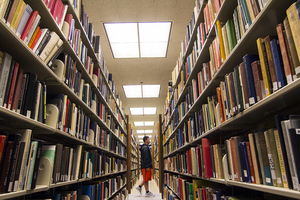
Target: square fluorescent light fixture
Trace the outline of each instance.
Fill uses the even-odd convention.
[[[130,110],[131,115],[143,115],[144,114],[144,110],[141,106],[141,108],[129,108]]]
[[[133,122],[134,124],[134,126],[154,126],[154,121],[142,121],[138,122]]]
[[[144,122],[134,122],[134,126],[144,126]]]
[[[142,107],[140,108],[129,108],[130,110],[131,115],[152,115],[156,114],[157,107],[156,109],[156,107],[146,107],[142,108]]]
[[[156,114],[156,112],[157,108],[155,107],[144,107],[144,109],[143,110],[145,115],[152,115]]]
[[[141,85],[123,85],[123,87],[125,94],[126,98],[142,98],[142,90]]]
[[[150,98],[153,97],[151,98],[155,97],[158,98],[159,97],[160,85],[142,85],[142,90],[144,99],[145,98]]]
[[[123,85],[123,87],[126,98],[158,98],[159,96],[160,89],[160,85],[154,84],[156,85]]]
[[[153,133],[153,130],[145,130],[145,134],[148,133]]]
[[[143,138],[145,136],[142,135],[138,135],[138,138]]]
[[[143,142],[143,140],[139,140],[139,142]]]
[[[145,133],[145,130],[136,130],[136,133],[141,134]]]
[[[104,27],[109,41],[114,58],[133,58],[156,57],[166,57],[167,48],[168,46],[171,27],[171,22],[141,22],[137,23],[104,23]]]
[[[154,121],[145,121],[144,125],[147,126],[154,126]]]

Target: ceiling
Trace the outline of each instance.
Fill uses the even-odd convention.
[[[89,17],[89,21],[93,23],[96,35],[100,35],[100,42],[108,70],[113,74],[113,79],[125,109],[125,114],[129,115],[129,122],[131,126],[133,134],[136,135],[136,130],[140,129],[153,130],[153,134],[157,133],[157,126],[159,119],[159,114],[163,114],[163,107],[166,98],[168,81],[171,80],[171,74],[176,64],[181,48],[181,41],[185,38],[186,32],[186,27],[192,18],[192,14],[195,4],[195,0],[107,0],[83,0],[84,9]],[[157,21],[172,21],[172,25],[169,44],[166,58],[141,58],[119,59],[114,59],[106,35],[103,24],[105,22],[155,22]],[[121,85],[135,85],[140,84],[161,84],[161,89],[159,98],[126,98]],[[129,107],[157,107],[157,114],[141,116],[135,115],[130,115]],[[155,121],[154,127],[135,127],[132,121]]]

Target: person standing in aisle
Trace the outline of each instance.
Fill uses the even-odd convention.
[[[138,193],[142,194],[141,190],[143,185],[145,186],[146,194],[145,196],[148,197],[154,197],[155,195],[150,191],[149,190],[149,181],[151,180],[151,176],[152,162],[151,154],[149,146],[150,142],[151,142],[149,136],[144,136],[143,140],[144,142],[144,143],[141,147],[140,145],[141,157],[141,168],[143,176],[143,181],[135,188],[140,192]]]

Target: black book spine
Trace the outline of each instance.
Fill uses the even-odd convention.
[[[20,143],[20,139],[21,135],[17,134],[13,136],[14,138],[14,145],[12,155],[11,163],[9,169],[9,175],[7,181],[7,186],[5,190],[5,192],[10,192],[12,190],[12,186],[14,178],[15,171],[17,163],[19,152]]]
[[[29,78],[27,86],[27,88],[25,88],[26,92],[26,96],[24,97],[25,99],[23,112],[22,114],[28,117],[30,117],[30,114],[32,110],[33,103],[34,97],[34,93],[35,87],[37,80],[37,75],[33,73],[29,73]]]
[[[14,185],[18,183],[18,179],[20,174],[22,161],[23,155],[24,154],[25,142],[21,142],[19,146],[20,146],[19,149],[19,153],[16,167],[15,172],[14,178],[13,182],[14,180]]]
[[[46,45],[48,41],[49,41],[51,37],[50,32],[50,30],[47,30],[43,38],[40,43],[35,52],[36,55],[39,55],[42,51]]]
[[[9,13],[11,9],[12,5],[14,1],[15,0],[9,0],[6,10],[5,14],[4,15],[5,22],[7,20]]]
[[[40,111],[38,110],[36,110],[35,107],[36,103],[38,103],[40,102],[37,102],[38,96],[39,94],[40,96],[39,90],[38,92],[40,81],[37,80],[35,84],[34,90],[33,93],[33,99],[31,105],[32,103],[31,108],[31,114],[30,118],[33,119],[34,119],[34,118],[36,114],[36,112]]]
[[[4,157],[4,161],[2,166],[0,180],[0,194],[4,193],[6,188],[8,176],[9,174],[9,167],[11,163],[11,158],[12,158],[14,142],[12,141],[8,141],[6,145],[5,153]]]
[[[35,189],[36,188],[36,184],[38,172],[39,165],[41,153],[42,147],[44,142],[40,140],[38,140],[38,144],[36,158],[34,168],[33,176],[31,185],[31,189]]]
[[[9,94],[10,90],[11,84],[12,79],[15,66],[15,62],[16,61],[12,60],[10,67],[9,73],[7,81],[7,84],[4,97],[4,102],[3,100],[4,105],[7,105],[8,101]]]

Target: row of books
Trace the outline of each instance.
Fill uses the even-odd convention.
[[[237,20],[230,20],[223,22],[217,21],[215,25],[216,37],[213,41],[209,48],[210,59],[211,58],[209,63],[205,63],[203,68],[210,67],[207,71],[209,71],[209,76],[208,81],[216,73],[226,59],[241,37],[235,34],[239,32],[239,25]],[[186,82],[195,64],[201,50],[206,40],[207,35],[210,27],[206,26],[208,18],[207,16],[205,22],[201,22],[197,29],[197,37],[195,41],[192,53],[187,57],[187,61],[185,62],[185,66],[181,72],[178,70],[178,66],[175,67],[172,73],[173,86],[176,77],[180,74],[181,80],[178,86],[177,93],[173,98],[180,96],[181,92],[182,92]],[[204,10],[219,10],[221,4],[218,1],[213,3],[212,4],[210,0],[204,9]],[[239,4],[235,11],[237,11],[241,6],[239,0]],[[253,21],[260,10],[258,7],[258,12],[252,21]],[[211,7],[212,5],[212,9],[207,9]],[[175,99],[175,103],[178,101]],[[240,17],[243,15],[239,15]]]
[[[14,133],[1,132],[0,137],[0,168],[1,172],[0,177],[0,182],[1,188],[0,193],[5,193],[9,192],[34,189],[39,185],[46,185],[69,181],[84,178],[91,178],[102,175],[125,171],[127,167],[126,160],[108,156],[104,153],[96,150],[90,151],[84,150],[81,144],[74,148],[60,144],[48,144],[44,141],[31,139],[32,132],[29,128],[24,130],[18,130]]]
[[[299,161],[300,157],[298,151],[297,142],[299,138],[297,133],[299,125],[299,116],[276,116],[277,129],[271,128],[246,135],[236,136],[222,142],[217,143],[203,137],[201,146],[193,147],[186,152],[167,159],[165,161],[166,169],[183,173],[187,173],[191,175],[196,175],[200,177],[207,178],[211,177],[221,179],[276,186],[297,190],[299,191]]]
[[[123,142],[127,139],[121,132],[120,128],[114,121],[109,114],[105,113],[105,118],[104,120],[111,131],[107,131],[106,128],[102,128],[99,124],[92,120],[83,112],[83,109],[78,106],[69,99],[67,95],[61,94],[57,95],[48,95],[47,100],[47,104],[46,109],[47,113],[50,113],[46,119],[46,124],[56,129],[63,131],[72,135],[77,138],[82,139],[98,146],[101,146],[120,154],[121,148],[125,148],[113,138],[113,135]],[[100,114],[103,109],[101,105],[100,101],[98,101],[95,106],[96,108],[96,112],[100,118],[101,116]],[[117,146],[121,145],[122,147],[116,151],[116,149],[112,149],[110,146],[113,141],[113,143],[117,142]],[[107,140],[105,139],[103,135],[107,136]]]
[[[166,185],[164,188],[164,197],[168,200],[175,199],[186,200],[190,199],[201,200],[211,199],[220,200],[237,200],[256,199],[260,200],[264,199],[267,200],[276,199],[280,199],[282,198],[277,196],[264,193],[257,193],[255,194],[243,189],[239,188],[239,191],[232,192],[231,189],[226,188],[221,185],[203,180],[196,179],[184,178],[176,174],[169,173],[165,173],[164,180],[168,187]]]
[[[126,180],[125,176],[117,176],[117,177],[106,179],[108,180],[96,181],[92,181],[85,183],[82,185],[74,185],[67,189],[57,189],[51,193],[43,192],[34,194],[29,196],[29,199],[51,199],[56,200],[65,199],[63,200],[71,199],[75,200],[80,199],[100,200],[104,199],[125,200],[128,195],[126,188],[121,189],[124,185]],[[114,194],[116,191],[117,193],[115,196]],[[112,199],[113,194],[114,195],[114,196]]]
[[[59,54],[63,50],[62,46],[63,42],[55,32],[51,32],[48,28],[41,28],[38,26],[41,21],[41,18],[38,11],[33,11],[29,5],[24,3],[23,0],[18,0],[16,1],[9,1],[6,9],[4,4],[2,9],[8,12],[18,16],[24,18],[20,27],[20,31],[15,33],[33,50],[33,52],[37,55],[49,66],[51,66],[54,60]],[[84,46],[83,48],[77,48],[77,50],[84,49],[79,52],[79,56],[80,60],[83,64],[91,77],[93,73],[93,63],[90,57],[87,56],[87,50]],[[67,24],[65,29],[59,25],[64,23],[58,23],[58,26],[63,29],[63,31],[67,38],[76,38],[72,36],[74,26],[70,26],[69,24],[72,18],[72,14],[67,14],[66,17],[66,24]],[[56,2],[47,4],[49,10],[56,20],[59,18],[54,16],[59,12],[53,10],[59,10],[62,8],[66,11],[66,6],[61,3],[61,0]],[[74,60],[71,64],[71,68],[76,70],[76,74],[68,74],[67,78],[71,78],[69,76],[81,77],[81,73],[77,71],[76,67],[76,63]],[[65,14],[61,13],[62,14],[61,19],[65,19]],[[58,68],[57,71],[61,72],[62,68]],[[4,18],[9,26],[11,26],[9,22]],[[100,41],[95,39],[95,41],[101,42]],[[80,39],[80,33],[78,39]],[[94,46],[97,46],[96,42]],[[67,59],[64,60],[67,62]],[[21,9],[23,9],[21,13]],[[72,79],[73,81],[76,79]]]
[[[268,36],[264,38],[258,38],[257,43],[259,55],[244,55],[242,63],[234,68],[234,72],[227,74],[224,79],[217,88],[218,101],[215,101],[216,105],[218,102],[220,108],[214,108],[219,113],[215,113],[215,120],[210,124],[221,124],[218,122],[223,122],[269,95],[281,88],[297,79],[297,67],[294,65],[290,65],[290,63],[299,62],[295,50],[289,51],[286,49],[288,43],[283,36],[285,32],[290,32],[287,17],[284,21],[285,27],[282,23],[277,26],[278,39],[273,37]],[[188,91],[185,100],[177,107],[179,115],[174,115],[174,128],[178,124],[185,114],[201,94],[212,78],[210,64],[204,62],[203,68],[192,81],[192,85],[187,87]],[[292,61],[292,55],[287,52],[293,52],[295,59]],[[295,45],[291,42],[292,49],[295,49]],[[212,126],[205,130],[211,130]],[[291,33],[289,38],[293,37]],[[176,89],[174,95],[176,98]],[[175,114],[177,110],[175,109]]]
[[[23,69],[13,59],[7,52],[0,52],[1,62],[1,75],[0,79],[1,83],[0,106],[16,112],[33,119],[49,125],[71,134],[73,135],[82,134],[90,129],[88,127],[84,128],[84,120],[82,119],[88,120],[88,116],[85,116],[81,108],[77,106],[68,99],[67,96],[62,94],[54,97],[47,96],[46,87],[45,83],[39,81],[36,74],[32,73],[25,73]],[[104,105],[95,99],[95,112],[98,116],[102,117],[115,135],[123,140],[120,128],[106,111]],[[57,107],[60,115],[57,115],[57,122],[50,117],[46,118],[47,107],[51,110],[50,106],[46,106],[47,101],[49,105],[56,101]],[[79,91],[78,87],[74,87],[76,92],[82,95],[82,100],[87,103],[88,99],[92,99],[89,94],[90,88],[88,84],[85,84]],[[89,101],[90,107],[92,107],[91,102],[93,101]],[[68,111],[73,115],[67,115]],[[79,83],[79,80],[72,83]],[[70,84],[74,86],[79,84]]]
[[[0,106],[9,109],[33,119],[44,123],[46,118],[45,113],[46,86],[44,83],[37,80],[37,75],[33,73],[25,73],[23,69],[19,65],[8,53],[4,52],[0,52],[0,66],[1,64],[0,73],[0,82],[1,86],[0,95]]]

